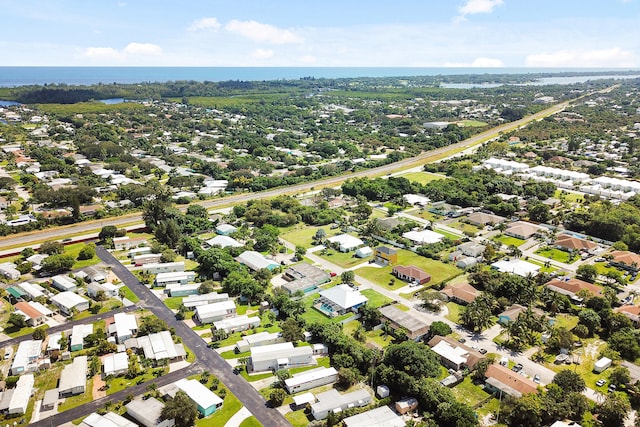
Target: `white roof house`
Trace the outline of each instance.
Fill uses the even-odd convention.
[[[93,281],[87,285],[87,294],[91,297],[97,297],[98,293],[102,291],[106,297],[116,297],[118,294],[118,287],[109,282],[101,283]]]
[[[228,247],[241,247],[244,245],[235,239],[231,237],[224,235],[218,235],[213,238],[206,241],[207,245],[211,246],[211,247],[215,246],[219,246],[223,248]]]
[[[238,228],[230,224],[220,224],[216,226],[216,232],[221,235],[228,235],[234,233],[237,229]]]
[[[227,293],[222,293],[210,292],[212,293],[203,294],[189,295],[185,297],[182,301],[182,303],[185,307],[190,308],[217,302],[226,301],[230,299]]]
[[[194,280],[195,280],[195,272],[191,271],[184,271],[180,272],[170,272],[158,273],[155,279],[156,286],[166,286],[170,284],[186,284]]]
[[[126,352],[122,352],[108,355],[103,358],[103,371],[105,376],[115,376],[122,375],[128,372],[128,356]]]
[[[45,316],[48,317],[52,316],[55,313],[42,304],[36,301],[29,301],[28,304],[29,305]]]
[[[127,414],[136,420],[140,424],[145,427],[173,427],[175,424],[175,420],[171,419],[167,420],[161,420],[161,414],[165,404],[152,397],[145,400],[139,399],[135,399],[129,402],[126,406]]]
[[[311,405],[311,412],[316,420],[321,420],[327,417],[330,411],[339,412],[349,408],[365,406],[371,402],[372,398],[368,391],[364,389],[359,389],[352,392],[341,395],[337,390],[333,389],[316,395],[318,402]]]
[[[6,262],[1,264],[0,265],[0,274],[5,277],[12,280],[16,280],[20,278],[21,274],[16,268],[15,264],[10,262]]]
[[[430,198],[427,197],[423,195],[417,194],[406,194],[402,196],[408,204],[413,205],[419,204],[420,205],[426,205],[430,202]]]
[[[59,391],[60,397],[84,393],[86,388],[86,381],[88,362],[87,356],[78,356],[74,358],[73,363],[72,363],[64,367],[61,373],[58,387]]]
[[[313,357],[313,351],[310,346],[294,347],[291,342],[286,342],[251,348],[250,366],[252,371],[259,371],[276,370],[311,365],[316,363]]]
[[[93,333],[93,324],[82,324],[80,325],[73,325],[72,332],[70,340],[70,347],[71,351],[78,351],[83,349],[84,338]]]
[[[319,292],[322,299],[326,300],[325,302],[331,305],[339,311],[343,311],[355,308],[367,302],[369,300],[357,290],[345,284],[342,284]]]
[[[317,387],[323,385],[329,384],[337,381],[338,377],[338,373],[336,369],[332,367],[327,368],[322,367],[320,368],[314,369],[295,374],[292,377],[285,380],[285,384],[287,391],[291,394]]]
[[[44,290],[41,286],[27,282],[24,282],[17,285],[19,287],[32,299],[35,299],[44,296]]]
[[[142,348],[144,353],[145,358],[153,360],[174,359],[187,356],[183,345],[180,343],[174,343],[170,331],[162,331],[147,336],[137,337],[137,345]]]
[[[245,251],[234,259],[240,263],[255,271],[263,269],[267,269],[272,270],[280,265],[276,262],[267,258],[258,252],[254,251]]]
[[[27,374],[20,377],[13,391],[9,402],[8,409],[8,414],[25,414],[32,393],[35,380],[33,374]]]
[[[280,332],[275,332],[271,333],[264,331],[259,333],[248,335],[236,343],[236,351],[241,352],[239,353],[249,351],[253,347],[262,346],[281,342],[285,341]]]
[[[225,318],[236,316],[236,306],[233,300],[228,300],[209,304],[197,306],[195,310],[195,316],[198,321],[203,324],[210,323],[221,320]]]
[[[11,367],[11,375],[18,375],[35,369],[35,361],[40,357],[43,340],[27,340],[20,343],[14,357]]]
[[[175,383],[176,387],[177,387],[188,395],[190,399],[196,403],[199,411],[205,416],[216,411],[216,409],[222,407],[223,404],[223,400],[210,390],[198,381],[194,379],[190,380],[182,379]]]
[[[530,274],[535,275],[537,274],[541,267],[537,265],[518,259],[513,259],[508,261],[502,260],[495,262],[491,264],[492,268],[496,269],[501,272],[506,273],[510,273],[525,277]]]
[[[64,292],[65,291],[74,292],[77,288],[77,283],[68,276],[64,275],[57,275],[52,278],[52,286],[57,289]]]
[[[112,412],[108,412],[104,415],[100,415],[94,412],[85,418],[79,425],[79,427],[137,427],[136,424],[117,414]]]
[[[177,262],[159,263],[148,263],[143,266],[142,270],[152,274],[166,273],[181,272],[185,272],[185,263],[181,261]]]
[[[135,315],[131,314],[121,313],[116,313],[114,316],[115,335],[116,334],[118,343],[122,343],[126,340],[130,338],[137,333],[138,327]]]
[[[438,233],[434,232],[430,230],[421,230],[419,231],[411,231],[403,233],[402,236],[410,240],[416,244],[429,244],[436,243],[442,240],[444,236]]]
[[[360,258],[365,258],[370,256],[373,255],[373,251],[371,247],[369,246],[365,246],[358,248],[356,251],[356,256]]]
[[[356,249],[362,246],[364,246],[364,242],[360,239],[346,233],[331,237],[327,239],[330,243],[337,244],[341,252],[348,252]]]
[[[59,342],[62,337],[62,333],[56,333],[48,336],[47,351],[51,352],[52,351],[60,350],[61,349],[60,342]]]
[[[89,300],[75,293],[67,291],[63,291],[56,295],[51,298],[51,302],[59,308],[63,313],[63,314],[70,315],[74,309],[79,312],[83,311],[88,310],[89,306]]]
[[[387,406],[383,406],[343,419],[344,427],[404,427],[406,424],[403,419]]]
[[[242,315],[234,317],[221,320],[213,323],[214,328],[217,330],[223,330],[227,332],[231,332],[242,331],[249,329],[254,328],[260,325],[261,321],[260,317],[256,316],[250,317],[246,315]]]

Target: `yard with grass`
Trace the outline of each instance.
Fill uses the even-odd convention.
[[[473,383],[471,376],[466,376],[463,381],[451,389],[457,400],[472,406],[479,404],[490,396],[482,387]]]
[[[337,251],[333,249],[327,249],[325,254],[324,251],[322,251],[315,253],[322,258],[343,268],[347,269],[353,267],[366,261],[361,258],[355,257],[355,251],[349,252],[343,252]]]
[[[482,127],[487,126],[487,123],[485,122],[474,120],[465,120],[457,123],[465,127]]]
[[[525,261],[535,265],[536,265],[540,267],[540,272],[545,273],[551,273],[559,270],[558,269],[552,266],[545,266],[545,263],[529,258]]]
[[[457,220],[455,221],[447,224],[448,227],[454,228],[464,232],[476,234],[482,229],[478,227],[471,224],[470,224]]]
[[[431,279],[430,284],[435,284],[452,278],[463,272],[453,265],[424,257],[410,251],[398,249],[398,265],[409,266],[414,266],[420,268],[431,275]],[[381,268],[366,266],[356,270],[356,274],[362,277],[388,289],[395,290],[407,286],[406,282],[396,279],[392,286],[388,285],[393,277],[391,273],[393,266],[386,266]]]
[[[75,244],[66,245],[64,248],[64,253],[73,257],[76,261],[72,268],[75,269],[83,268],[88,266],[97,264],[101,262],[99,258],[96,256],[88,260],[76,260],[80,252],[86,245],[85,243],[73,243]]]
[[[60,403],[58,407],[59,412],[61,412],[83,405],[92,401],[93,399],[92,393],[93,383],[93,378],[90,378],[86,384],[86,392],[78,395],[65,398],[63,403]]]
[[[125,298],[134,303],[137,303],[140,299],[135,295],[131,289],[126,286],[122,285],[119,289],[122,289]]]
[[[462,233],[458,234],[454,234],[454,233],[437,228],[437,226],[433,226],[433,231],[442,235],[446,237],[451,240],[455,241],[460,239],[465,236]]]
[[[296,411],[285,414],[285,418],[291,423],[293,427],[306,427],[313,419],[311,415],[307,416],[304,409],[301,409]]]
[[[361,294],[368,298],[368,304],[374,308],[378,308],[389,304],[394,302],[392,299],[372,289],[368,289],[361,291]]]
[[[579,259],[579,256],[575,255],[573,256],[568,252],[564,251],[551,247],[546,247],[535,250],[535,254],[539,255],[552,260],[568,264],[572,263]]]
[[[517,247],[525,243],[526,241],[524,240],[509,236],[505,235],[502,235],[494,237],[493,236],[492,240],[499,242],[508,247],[513,245]]]
[[[341,229],[331,229],[329,225],[322,226],[320,227],[308,226],[304,224],[298,224],[291,229],[285,232],[281,232],[280,237],[284,240],[298,246],[309,248],[313,246],[312,240],[319,228],[323,229],[326,233],[326,237],[331,237],[338,234],[342,234]]]
[[[458,323],[459,321],[461,312],[463,308],[463,306],[459,304],[452,302],[447,302],[446,305],[448,312],[446,316],[446,318],[453,322]]]
[[[418,211],[412,211],[408,214],[418,217],[431,222],[434,223],[442,219],[443,217],[432,213],[428,211],[423,209],[419,209]]]
[[[262,427],[262,424],[253,416],[252,416],[242,421],[239,427]]]
[[[239,399],[226,388],[226,393],[222,408],[206,418],[201,418],[196,420],[196,427],[205,427],[224,426],[231,417],[243,406]],[[221,384],[219,390],[224,388]],[[213,391],[217,394],[219,392]]]
[[[594,363],[599,359],[599,353],[606,345],[602,340],[592,339],[583,340],[583,347],[573,351],[573,355],[580,358],[580,363],[568,365],[563,364],[557,365],[553,363],[556,355],[551,355],[545,358],[545,366],[550,369],[556,372],[567,369],[573,370],[582,376],[585,381],[587,387],[597,391],[605,392],[609,382],[609,376],[612,370],[610,368],[601,373],[597,373],[593,372]],[[608,384],[603,387],[598,387],[595,383],[600,379],[606,379]],[[573,360],[573,356],[569,357]]]
[[[400,175],[399,177],[405,178],[411,181],[416,182],[423,185],[429,182],[442,179],[447,179],[447,176],[434,173],[426,172],[411,172],[404,174]]]

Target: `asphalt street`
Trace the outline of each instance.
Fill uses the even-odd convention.
[[[198,335],[183,322],[176,320],[174,313],[167,307],[125,267],[110,253],[104,248],[100,246],[96,248],[97,255],[105,264],[110,265],[114,274],[140,298],[138,305],[147,309],[166,322],[170,328],[174,328],[177,336],[181,337],[182,341],[195,355],[197,360],[192,369],[206,370],[219,379],[243,404],[256,418],[263,426],[292,426],[277,410],[267,407],[266,402],[262,395],[257,391],[242,377],[234,374],[230,365],[204,342]],[[93,411],[89,410],[86,414]]]

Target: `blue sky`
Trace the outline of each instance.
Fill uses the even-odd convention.
[[[290,0],[0,0],[1,31],[0,42],[0,66],[38,65],[43,66],[367,66],[407,67],[477,66],[482,67],[563,67],[640,68],[640,0]]]

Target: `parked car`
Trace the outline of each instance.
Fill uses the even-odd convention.
[[[517,372],[521,371],[523,369],[523,365],[520,363],[519,363],[512,367],[512,371]]]
[[[330,275],[330,277],[334,277],[338,275],[337,274],[336,272],[331,272]]]
[[[466,339],[464,338],[460,338],[459,337],[458,342],[463,343],[467,342],[466,341]]]
[[[610,384],[608,388],[608,392],[610,392],[610,393],[615,391],[617,387],[615,384]]]
[[[533,380],[536,384],[540,384],[540,377],[537,373],[533,378]]]
[[[483,355],[487,353],[487,350],[483,348],[481,348],[477,351],[479,351],[479,353],[483,354]]]
[[[596,386],[600,387],[604,385],[605,383],[606,385],[607,380],[605,379],[600,379],[596,382]]]

